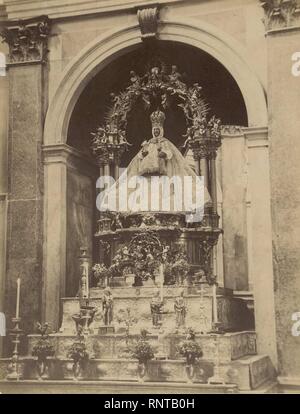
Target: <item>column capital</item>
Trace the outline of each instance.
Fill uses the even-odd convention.
[[[66,144],[53,144],[49,145],[45,145],[42,147],[43,153],[43,161],[45,165],[54,165],[63,164],[66,168],[70,169],[74,169],[78,171],[83,171],[84,173],[92,178],[96,178],[98,176],[98,172],[96,164],[93,158],[71,147]]]
[[[298,0],[260,0],[261,5],[264,10],[265,14],[264,22],[266,30],[267,31],[275,29],[285,28],[290,27],[293,23],[294,18],[295,20],[297,9],[299,12],[299,5]]]
[[[46,61],[48,50],[48,39],[50,35],[51,27],[51,20],[46,16],[41,16],[35,18],[23,20],[6,22],[4,28],[1,30],[0,35],[9,47],[9,54],[8,65],[20,65],[36,63],[43,63]]]

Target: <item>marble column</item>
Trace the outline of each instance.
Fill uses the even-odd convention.
[[[196,175],[200,176],[201,172],[200,171],[200,159],[198,155],[196,154],[194,154],[195,170]]]
[[[268,128],[251,128],[244,128],[244,130],[247,146],[247,153],[249,181],[245,202],[246,206],[246,215],[248,222],[248,250],[249,254],[248,259],[249,264],[248,267],[252,274],[255,318],[255,327],[257,335],[257,350],[259,354],[268,354],[276,367],[277,362],[275,317],[274,284],[272,258],[272,232],[271,221],[269,161],[269,151]],[[249,200],[251,200],[251,206],[249,206]]]
[[[200,158],[200,175],[204,177],[204,182],[205,186],[209,191],[209,179],[208,181],[209,176],[208,165],[207,158]]]
[[[43,122],[45,113],[47,68],[45,64],[47,56],[47,42],[50,29],[50,21],[45,17],[15,22],[8,22],[1,35],[9,46],[8,66],[9,84],[9,123],[8,146],[8,199],[7,238],[7,255],[5,290],[5,309],[9,320],[15,312],[16,290],[16,279],[20,276],[22,280],[20,313],[22,318],[22,327],[27,331],[32,331],[34,322],[41,319],[41,311],[43,232],[43,179],[42,156],[41,150],[43,138]]]
[[[222,171],[223,219],[223,225],[224,235],[223,239],[224,255],[224,283],[227,288],[240,291],[244,291],[248,290],[248,267],[247,224],[246,189],[246,183],[245,164],[247,149],[243,128],[231,126],[222,131],[222,145],[221,149]]]
[[[218,206],[217,203],[218,203],[217,196],[217,182],[216,163],[216,152],[214,152],[211,156],[209,163],[210,169],[209,167],[210,175],[210,186],[212,202],[212,214],[217,215]]]
[[[60,327],[60,299],[67,296],[75,296],[78,291],[80,272],[78,265],[78,257],[80,253],[80,247],[86,246],[89,254],[93,254],[94,212],[95,196],[94,192],[97,175],[97,168],[87,156],[65,144],[54,144],[43,147],[45,175],[44,227],[45,235],[44,250],[43,289],[43,318],[51,323],[52,327],[56,330]]]
[[[50,148],[48,147],[44,149],[44,158],[45,168],[44,172],[45,188],[45,199],[44,203],[45,209],[44,229],[46,238],[46,242],[44,246],[44,272],[43,277],[44,281],[43,288],[43,319],[51,324],[54,330],[57,330],[59,326],[59,306],[61,297],[65,297],[66,277],[66,258],[67,228],[67,154],[63,151],[57,151],[57,148]]]

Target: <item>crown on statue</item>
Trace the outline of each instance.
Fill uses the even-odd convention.
[[[158,127],[163,127],[165,119],[166,119],[165,115],[162,111],[158,110],[154,112],[153,112],[150,117],[152,125],[153,128]]]

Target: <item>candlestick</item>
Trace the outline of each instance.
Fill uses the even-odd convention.
[[[21,280],[19,277],[17,280],[17,291],[16,308],[16,319],[19,319],[20,313],[20,292]]]
[[[89,260],[87,254],[87,250],[84,246],[80,249],[81,251],[81,255],[79,259],[81,264],[80,266],[82,270],[81,277],[81,294],[83,299],[88,299],[89,297]]]
[[[218,320],[217,303],[217,285],[214,283],[212,287],[212,294],[213,314],[213,322],[215,325],[218,324]]]
[[[163,287],[164,289],[164,267],[162,263],[160,266],[160,294],[162,302],[164,298]]]
[[[21,320],[20,318],[13,318],[12,321],[15,326],[14,327],[10,332],[10,336],[12,337],[12,342],[14,346],[13,354],[11,359],[11,363],[9,367],[9,372],[7,376],[7,380],[19,381],[22,377],[22,373],[20,372],[19,357],[19,345],[21,341],[20,340],[21,336],[23,336],[23,332],[19,327]]]
[[[86,284],[87,296],[89,299],[89,264],[90,263],[86,262],[84,264],[84,270],[86,277]]]

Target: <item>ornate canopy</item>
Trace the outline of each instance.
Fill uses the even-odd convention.
[[[166,65],[162,64],[161,67],[154,67],[143,75],[139,75],[133,71],[130,72],[130,82],[129,86],[118,94],[110,93],[111,105],[106,116],[104,125],[99,126],[96,131],[92,133],[92,147],[94,154],[105,162],[109,159],[114,159],[117,153],[118,156],[128,149],[128,142],[126,138],[126,133],[128,116],[133,109],[135,105],[142,103],[147,111],[151,112],[158,109],[165,110],[174,104],[181,108],[184,114],[186,123],[186,132],[183,136],[185,139],[185,146],[189,145],[195,151],[201,141],[202,151],[220,147],[221,127],[221,122],[215,116],[208,118],[209,107],[202,95],[202,88],[198,83],[188,86],[182,79],[182,75],[179,73],[176,65],[172,65],[169,71]]]

